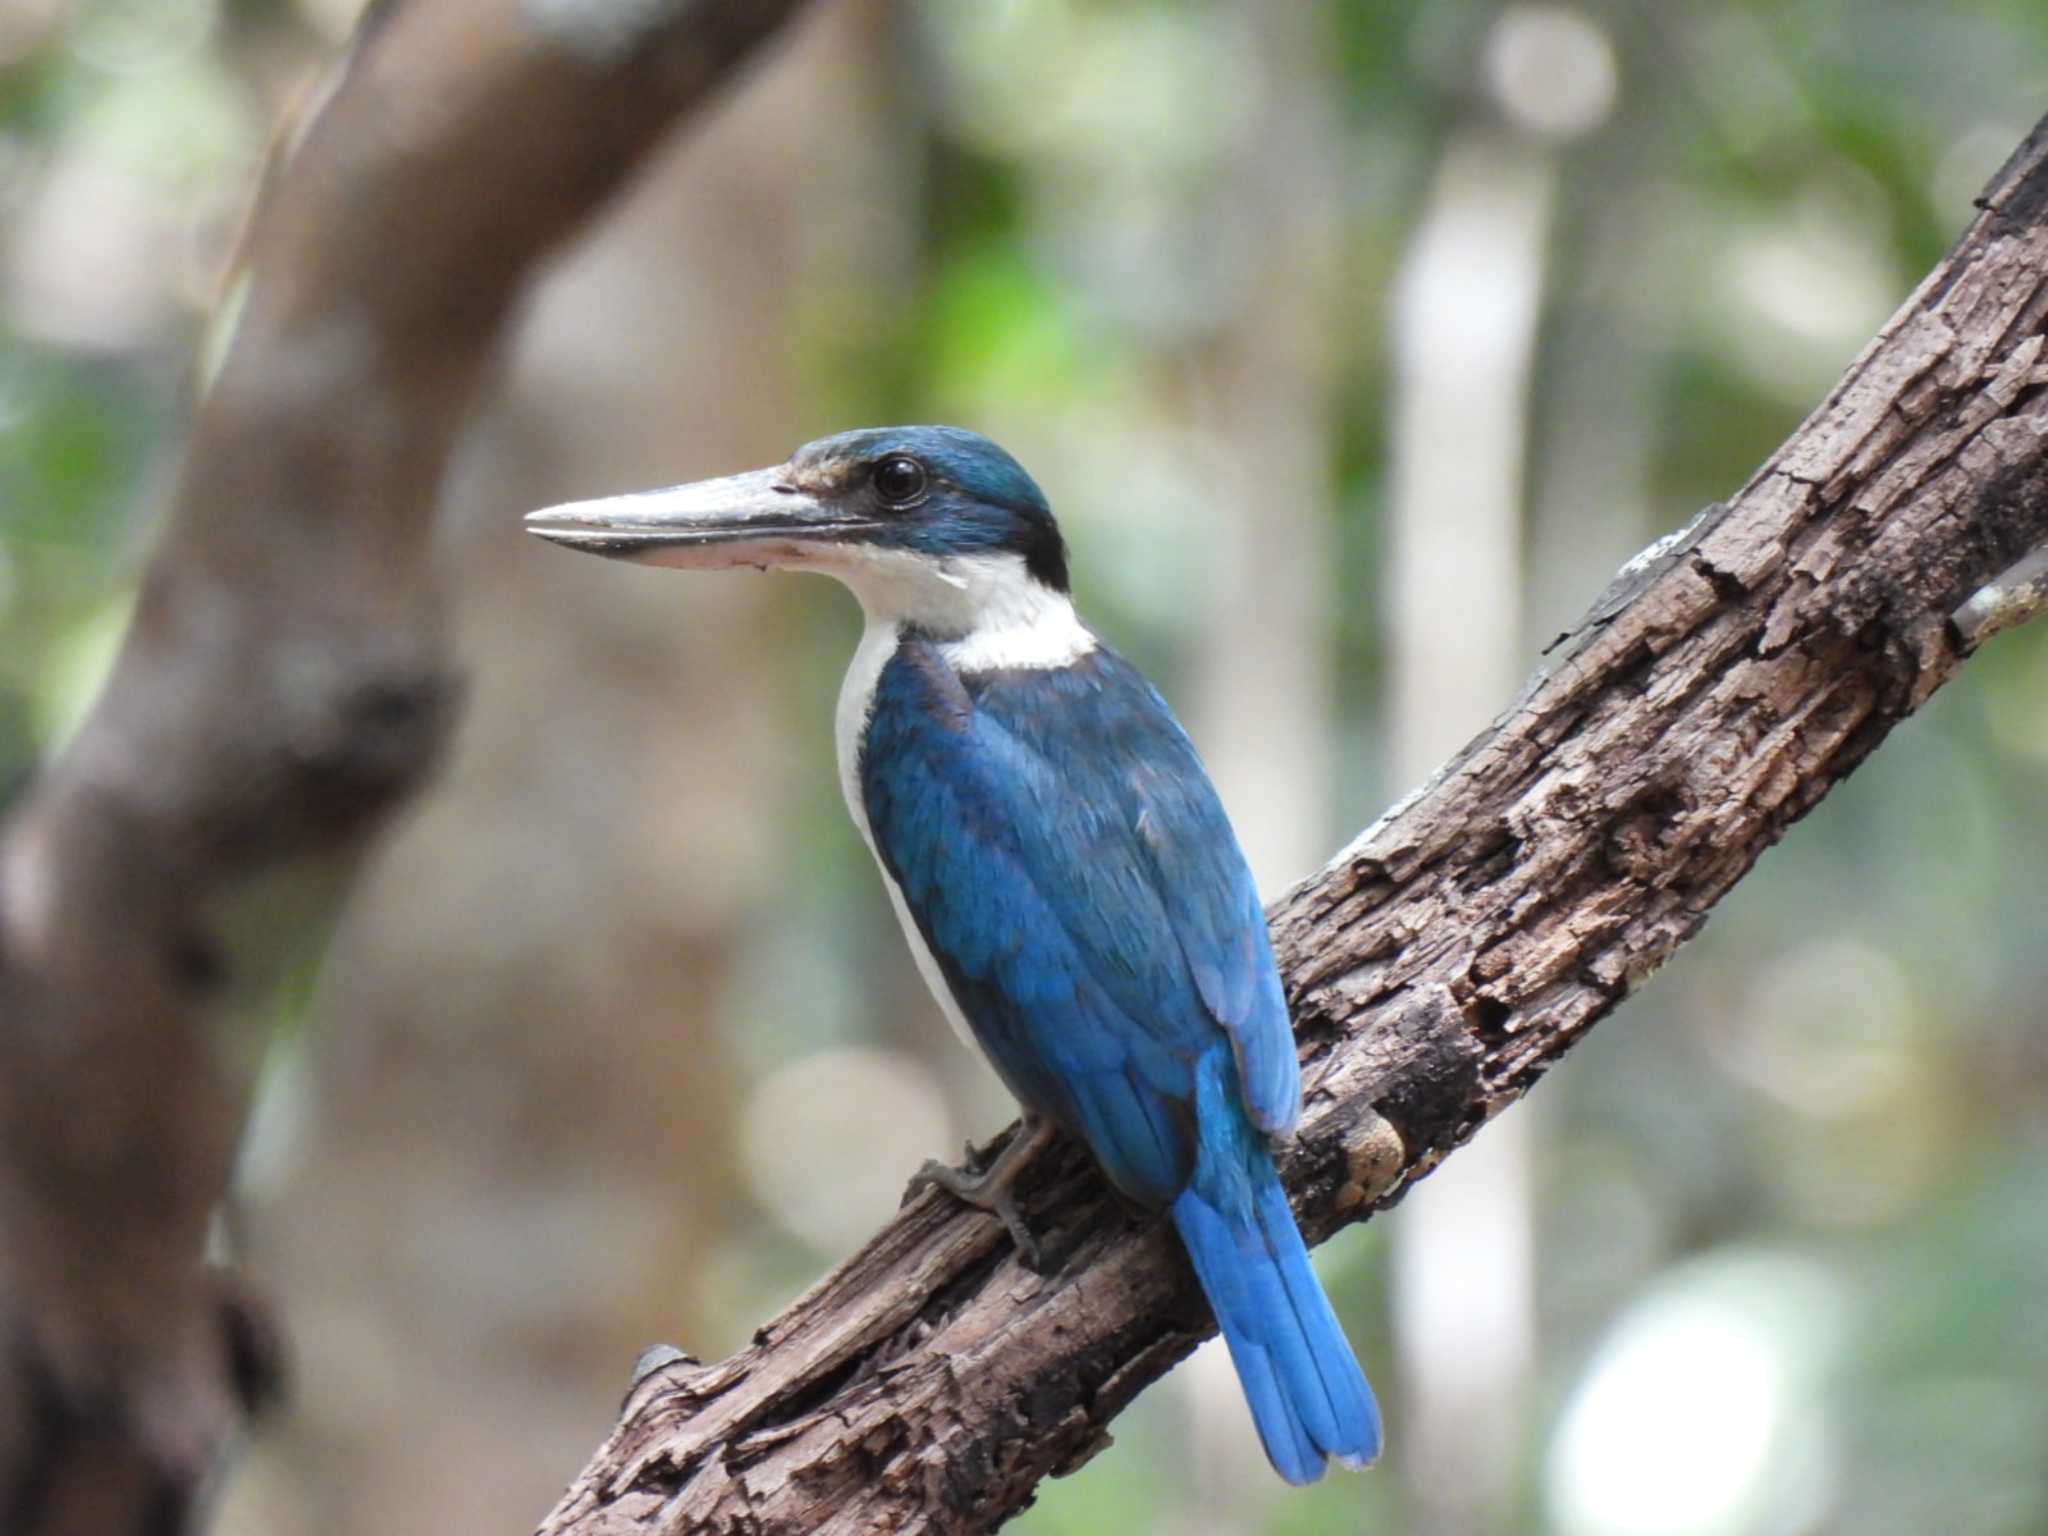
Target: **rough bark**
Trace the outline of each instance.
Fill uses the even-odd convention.
[[[457,702],[428,551],[431,512],[452,441],[501,328],[537,262],[605,202],[643,155],[793,9],[797,0],[710,0],[674,4],[416,0],[374,5],[348,61],[278,159],[221,309],[222,338],[120,659],[80,736],[29,792],[0,843],[0,1528],[12,1536],[171,1533],[184,1527],[223,1438],[267,1372],[262,1324],[200,1265],[209,1220],[225,1189],[271,979],[310,931],[365,839],[430,769]]]
[[[1993,180],[1978,218],[1819,408],[1739,492],[1631,563],[1504,714],[1437,775],[1271,913],[1305,1056],[1308,1112],[1285,1174],[1312,1240],[1386,1206],[1534,1081],[1674,952],[1765,849],[1955,671],[1979,638],[2043,606],[2040,547],[2048,543],[2048,342],[2048,122]],[[1036,1483],[1093,1455],[1115,1413],[1211,1330],[1171,1235],[1106,1201],[1082,1154],[1068,1146],[1040,1157],[1029,1206],[1034,1225],[1076,1245],[1062,1272],[1045,1279],[1021,1269],[995,1221],[925,1195],[724,1363],[658,1362],[634,1384],[615,1432],[540,1528],[550,1536],[987,1531],[1026,1504]]]

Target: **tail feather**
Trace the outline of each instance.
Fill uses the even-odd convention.
[[[1194,1182],[1174,1201],[1172,1215],[1224,1335],[1262,1442],[1276,1469],[1292,1484],[1319,1479],[1329,1457],[1360,1467],[1377,1457],[1381,1441],[1380,1417],[1370,1387],[1323,1293],[1269,1157],[1260,1143],[1248,1157],[1199,1158]]]
[[[1307,1393],[1312,1406],[1303,1412],[1325,1450],[1344,1464],[1363,1467],[1379,1455],[1382,1435],[1378,1408],[1367,1379],[1315,1273],[1277,1174],[1256,1193],[1255,1202],[1268,1253],[1272,1254],[1299,1330],[1307,1365],[1321,1391]]]

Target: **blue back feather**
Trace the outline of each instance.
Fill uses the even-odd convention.
[[[909,636],[882,671],[864,744],[860,780],[873,837],[965,1015],[1014,1093],[1087,1139],[1120,1189],[1155,1208],[1177,1196],[1192,1168],[1194,1067],[1211,1054],[1239,1061],[1253,1123],[1273,1133],[1291,1129],[1299,1110],[1299,1063],[1256,890],[1228,822],[1193,748],[1155,689],[1105,646],[1065,669],[956,675],[929,642]]]

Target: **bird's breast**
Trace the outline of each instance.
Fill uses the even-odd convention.
[[[877,850],[867,810],[862,782],[862,753],[873,715],[875,696],[882,673],[902,643],[902,628],[898,624],[870,619],[842,684],[836,712],[835,737],[842,791],[850,814],[872,856],[919,971],[953,1030],[972,1050],[983,1051],[914,918],[898,884]]]
[[[842,683],[835,717],[835,742],[841,787],[851,816],[872,853],[874,849],[860,776],[862,753],[882,672],[901,644],[902,632],[899,624],[869,620]]]

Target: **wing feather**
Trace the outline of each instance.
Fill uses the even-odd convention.
[[[1192,1163],[1195,1066],[1223,1049],[1234,1057],[1252,1121],[1270,1133],[1291,1129],[1300,1096],[1295,1050],[1256,892],[1223,812],[1188,741],[1155,691],[1105,646],[1070,670],[959,677],[931,645],[911,638],[882,671],[862,756],[861,787],[875,846],[977,1036],[1018,1098],[1082,1134],[1119,1187],[1149,1204],[1164,1203],[1185,1185]]]

